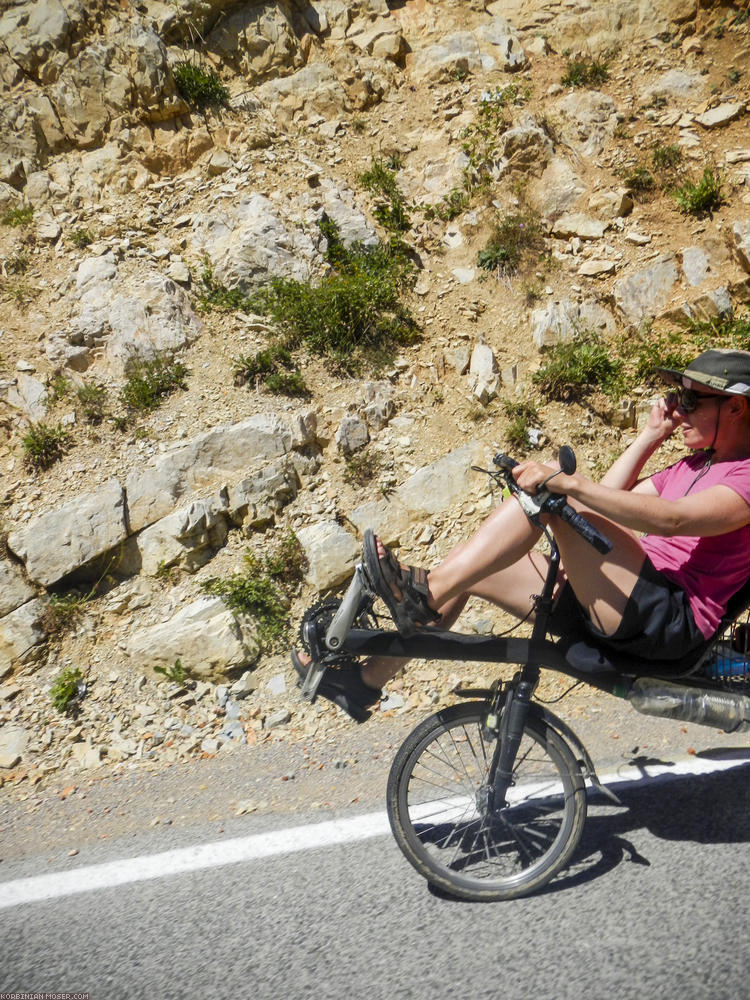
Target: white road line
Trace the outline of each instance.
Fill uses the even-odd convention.
[[[290,828],[147,855],[77,868],[73,870],[19,879],[0,884],[0,909],[73,895],[166,876],[218,867],[272,856],[368,839],[385,835],[390,830],[386,812],[382,811],[349,818]],[[654,782],[670,776],[704,775],[742,765],[750,760],[750,751],[744,749],[718,759],[692,757],[669,765],[648,765],[644,768],[627,765],[600,777],[604,784],[641,781]]]
[[[378,812],[351,818],[292,828],[173,850],[153,855],[138,857],[78,868],[71,871],[20,879],[0,884],[0,909],[40,901],[171,875],[227,865],[282,854],[366,839],[386,834],[390,830],[386,813]]]

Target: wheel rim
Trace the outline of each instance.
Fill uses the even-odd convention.
[[[496,741],[483,735],[481,717],[464,719],[427,735],[413,751],[400,790],[400,808],[405,834],[418,854],[436,875],[445,874],[453,884],[467,888],[488,889],[499,886],[506,890],[533,882],[540,872],[548,872],[546,882],[561,866],[569,852],[564,849],[570,838],[575,811],[568,807],[568,798],[576,793],[573,781],[557,750],[532,726],[528,726],[519,748],[507,806],[491,813],[486,807],[488,796],[487,779]]]

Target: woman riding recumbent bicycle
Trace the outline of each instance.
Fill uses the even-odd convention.
[[[706,675],[706,663],[743,672],[746,657],[733,653],[722,632],[737,609],[730,602],[750,578],[750,352],[709,350],[682,372],[660,369],[660,375],[679,390],[654,404],[646,426],[598,484],[577,472],[571,450],[562,448],[559,468],[497,456],[494,477],[505,482],[516,501],[499,506],[471,538],[430,571],[401,565],[370,531],[365,534],[362,561],[343,600],[312,608],[302,620],[303,654],[292,653],[305,698],[323,695],[361,722],[380,698],[380,688],[412,658],[516,663],[522,665],[511,681],[488,690],[460,692],[475,699],[444,710],[421,723],[397,752],[388,782],[388,809],[397,843],[419,872],[446,891],[471,899],[503,899],[529,893],[547,883],[569,860],[580,838],[586,813],[585,777],[599,784],[589,754],[566,725],[532,699],[542,665],[583,680],[600,690],[626,694],[638,710],[701,722],[733,732],[750,724],[750,699],[741,691],[742,673],[731,683]],[[533,618],[531,638],[469,636],[449,631],[471,595],[485,598],[522,619]],[[678,426],[692,454],[651,477],[638,478],[647,461]],[[384,600],[399,631],[375,629],[371,612],[374,597]],[[549,556],[533,548],[542,533],[549,539]]]

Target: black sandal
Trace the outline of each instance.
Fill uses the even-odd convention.
[[[416,630],[432,622],[440,621],[441,615],[429,606],[428,570],[412,566],[402,567],[391,551],[386,548],[384,556],[379,559],[375,534],[370,528],[364,533],[363,562],[367,577],[374,593],[384,601],[400,634],[405,637],[412,635]],[[393,594],[393,586],[401,592],[400,600]]]
[[[365,722],[371,715],[370,708],[382,699],[382,690],[369,687],[362,681],[359,661],[355,661],[327,668],[319,685],[316,693],[337,705],[358,723]],[[299,678],[299,687],[306,680],[311,664],[306,665],[301,662],[297,650],[291,649],[291,663]]]

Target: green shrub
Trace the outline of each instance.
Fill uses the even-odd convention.
[[[65,668],[51,685],[50,692],[50,699],[54,707],[61,713],[70,713],[80,700],[84,692],[81,671],[77,668]]]
[[[187,673],[179,657],[172,666],[166,668],[158,665],[154,667],[154,671],[165,676],[166,679],[176,684],[181,684],[187,679]]]
[[[5,263],[5,272],[10,275],[25,273],[29,265],[29,255],[24,251],[19,251],[6,258]]]
[[[674,196],[682,213],[702,217],[711,213],[722,205],[723,201],[721,192],[722,184],[720,174],[710,166],[705,168],[702,177],[698,183],[687,182],[675,190]]]
[[[8,210],[1,219],[3,224],[14,228],[28,224],[32,221],[34,213],[33,207],[29,206],[24,206]]]
[[[532,382],[547,399],[567,402],[576,400],[594,390],[599,390],[609,396],[616,395],[621,390],[624,366],[621,359],[613,355],[611,348],[593,333],[583,332],[571,341],[558,344],[543,351],[547,361],[532,375]]]
[[[608,63],[594,59],[581,58],[567,61],[565,73],[560,82],[565,86],[582,87],[596,86],[606,82],[609,78]]]
[[[188,103],[200,109],[213,105],[226,106],[229,101],[229,92],[218,76],[214,71],[187,61],[183,61],[176,64],[173,71],[175,82],[180,93]]]
[[[486,248],[478,252],[477,265],[488,271],[499,271],[505,274],[515,273],[521,266],[530,260],[538,260],[544,249],[544,235],[539,221],[530,212],[508,214],[497,222]]]
[[[81,228],[72,233],[69,237],[69,242],[78,249],[83,249],[89,246],[95,241],[95,237],[89,230]]]
[[[51,384],[53,395],[55,400],[60,400],[64,398],[69,394],[71,386],[70,382],[65,376],[58,374],[53,379]]]
[[[529,402],[505,400],[502,405],[509,422],[505,432],[506,439],[510,447],[518,451],[526,452],[530,447],[529,430],[530,425],[539,421],[539,415],[535,406]]]
[[[252,356],[247,355],[236,358],[233,365],[234,382],[239,385],[260,380],[270,392],[295,397],[308,396],[309,392],[299,368],[294,364],[290,351],[280,345],[274,344]]]
[[[455,188],[436,205],[422,204],[421,209],[428,220],[436,218],[446,222],[455,218],[467,208],[470,200],[467,191]]]
[[[281,331],[281,343],[290,349],[303,345],[313,352],[329,357],[347,373],[359,372],[363,360],[381,364],[392,358],[396,345],[412,343],[419,338],[419,328],[400,296],[413,278],[414,268],[401,241],[395,238],[374,247],[355,246],[348,248],[342,244],[335,224],[330,220],[322,220],[321,229],[328,242],[326,258],[331,268],[318,285],[281,278],[272,279],[271,284],[249,300],[249,307],[270,317]]]
[[[257,624],[257,636],[262,647],[270,649],[286,637],[289,625],[288,616],[289,594],[302,577],[305,565],[302,549],[295,535],[291,531],[276,550],[262,560],[252,552],[244,556],[245,570],[226,578],[214,578],[203,582],[200,587],[204,593],[220,596],[232,611],[252,616]]]
[[[360,175],[360,182],[365,189],[375,194],[378,199],[373,211],[375,218],[389,231],[398,233],[407,231],[411,225],[403,196],[398,187],[394,169],[390,168],[383,159],[375,159],[369,169]]]
[[[43,422],[31,423],[29,429],[22,441],[26,465],[30,468],[43,470],[48,468],[62,457],[70,442],[70,434],[60,423],[51,426]]]
[[[84,419],[89,423],[93,425],[98,425],[104,419],[104,409],[106,401],[106,388],[98,383],[79,386],[76,391],[77,398],[82,408]]]
[[[153,411],[170,395],[178,390],[187,388],[186,377],[189,373],[187,367],[170,354],[161,354],[148,361],[136,355],[130,357],[125,367],[126,381],[120,392],[120,401],[130,413]]]

